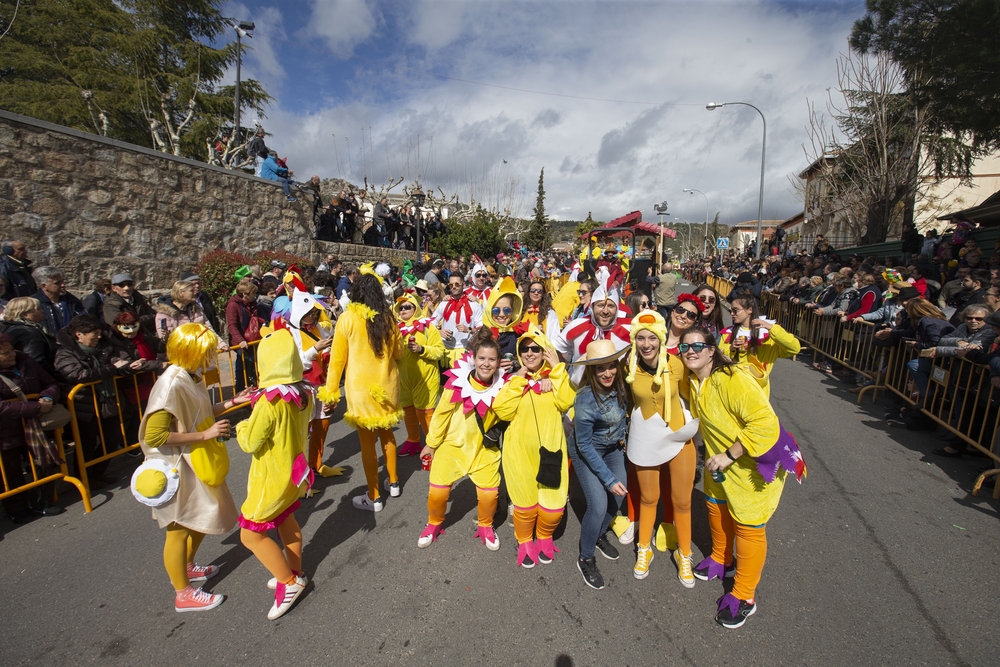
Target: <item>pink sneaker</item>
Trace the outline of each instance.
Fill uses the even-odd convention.
[[[275,600],[272,607],[267,616],[268,620],[275,620],[287,613],[298,598],[304,591],[308,582],[304,577],[298,576],[294,583],[289,584],[279,583],[276,585],[275,596]]]
[[[192,563],[188,563],[187,568],[187,574],[190,582],[196,582],[205,581],[215,576],[219,571],[219,567],[212,565],[206,566],[202,566]]]
[[[195,588],[189,585],[187,588],[176,592],[175,599],[175,611],[180,612],[207,611],[215,608],[222,604],[225,599],[225,595],[207,593],[201,588]]]
[[[406,440],[397,450],[397,456],[402,456],[402,457],[419,455],[422,447],[419,441],[414,441]]]
[[[542,564],[548,564],[553,561],[555,553],[559,553],[560,551],[554,544],[552,538],[547,538],[543,539],[537,539],[535,543],[537,555],[536,561]]]
[[[534,541],[530,541],[518,544],[517,564],[526,569],[532,569],[538,560],[538,553]]]

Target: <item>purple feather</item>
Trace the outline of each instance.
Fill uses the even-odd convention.
[[[758,471],[767,483],[773,482],[781,468],[795,475],[800,484],[806,470],[802,454],[793,436],[783,428],[779,426],[779,436],[775,444],[766,452],[756,459]]]
[[[726,568],[723,564],[717,562],[710,556],[706,557],[695,569],[707,568],[707,580],[710,581],[713,579],[717,578],[721,581],[724,577]]]

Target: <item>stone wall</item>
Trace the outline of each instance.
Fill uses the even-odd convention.
[[[88,289],[93,280],[120,272],[132,273],[141,289],[167,289],[181,272],[193,268],[202,256],[218,248],[249,254],[262,250],[281,250],[318,260],[330,252],[344,261],[386,260],[401,264],[403,252],[312,241],[312,197],[304,196],[296,203],[287,202],[278,183],[6,112],[0,111],[0,237],[25,241],[35,266],[51,264],[62,268],[70,290]]]

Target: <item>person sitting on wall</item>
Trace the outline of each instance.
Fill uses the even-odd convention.
[[[265,148],[260,154],[264,159],[260,169],[260,177],[265,179],[277,181],[281,183],[285,195],[288,202],[294,202],[298,200],[290,194],[290,178],[293,173],[286,168],[282,168],[277,162],[275,156]]]

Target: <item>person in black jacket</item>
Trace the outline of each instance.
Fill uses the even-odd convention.
[[[911,259],[920,254],[923,243],[923,238],[912,223],[907,223],[903,225],[901,249],[902,261],[903,264],[909,264]]]
[[[71,390],[79,384],[98,383],[82,388],[74,397],[73,404],[77,417],[81,448],[86,460],[94,460],[121,447],[122,439],[116,396],[115,377],[142,371],[145,361],[133,357],[124,345],[104,335],[102,323],[91,315],[80,315],[73,318],[67,327],[57,334],[58,347],[55,358],[56,375],[61,384],[61,391],[68,397]],[[115,481],[104,476],[110,461],[102,461],[87,468],[90,488],[100,488]],[[103,430],[105,447],[102,451],[101,434]],[[95,412],[95,394],[97,407]]]
[[[0,277],[4,282],[3,300],[8,301],[16,297],[31,296],[37,291],[38,287],[32,276],[31,261],[28,257],[26,245],[18,240],[4,242],[0,256]]]
[[[40,289],[33,295],[40,303],[44,316],[43,325],[48,333],[53,336],[67,325],[72,318],[85,313],[82,302],[76,297],[70,293],[65,291],[65,283],[62,273],[56,267],[44,266],[36,269],[34,275]]]
[[[106,296],[111,292],[111,281],[107,279],[97,279],[94,284],[94,290],[84,298],[82,302],[85,312],[96,317],[104,323],[103,307]]]
[[[134,279],[128,273],[119,273],[112,276],[111,281],[111,293],[105,298],[103,306],[103,320],[110,325],[123,312],[131,312],[139,318],[140,325],[148,338],[155,337],[155,313],[146,299],[134,286]]]
[[[38,300],[31,297],[18,297],[9,302],[4,314],[4,321],[0,323],[2,332],[12,340],[15,349],[28,355],[49,374],[54,374],[54,359],[57,345],[55,338],[47,333],[43,327],[44,315]]]

